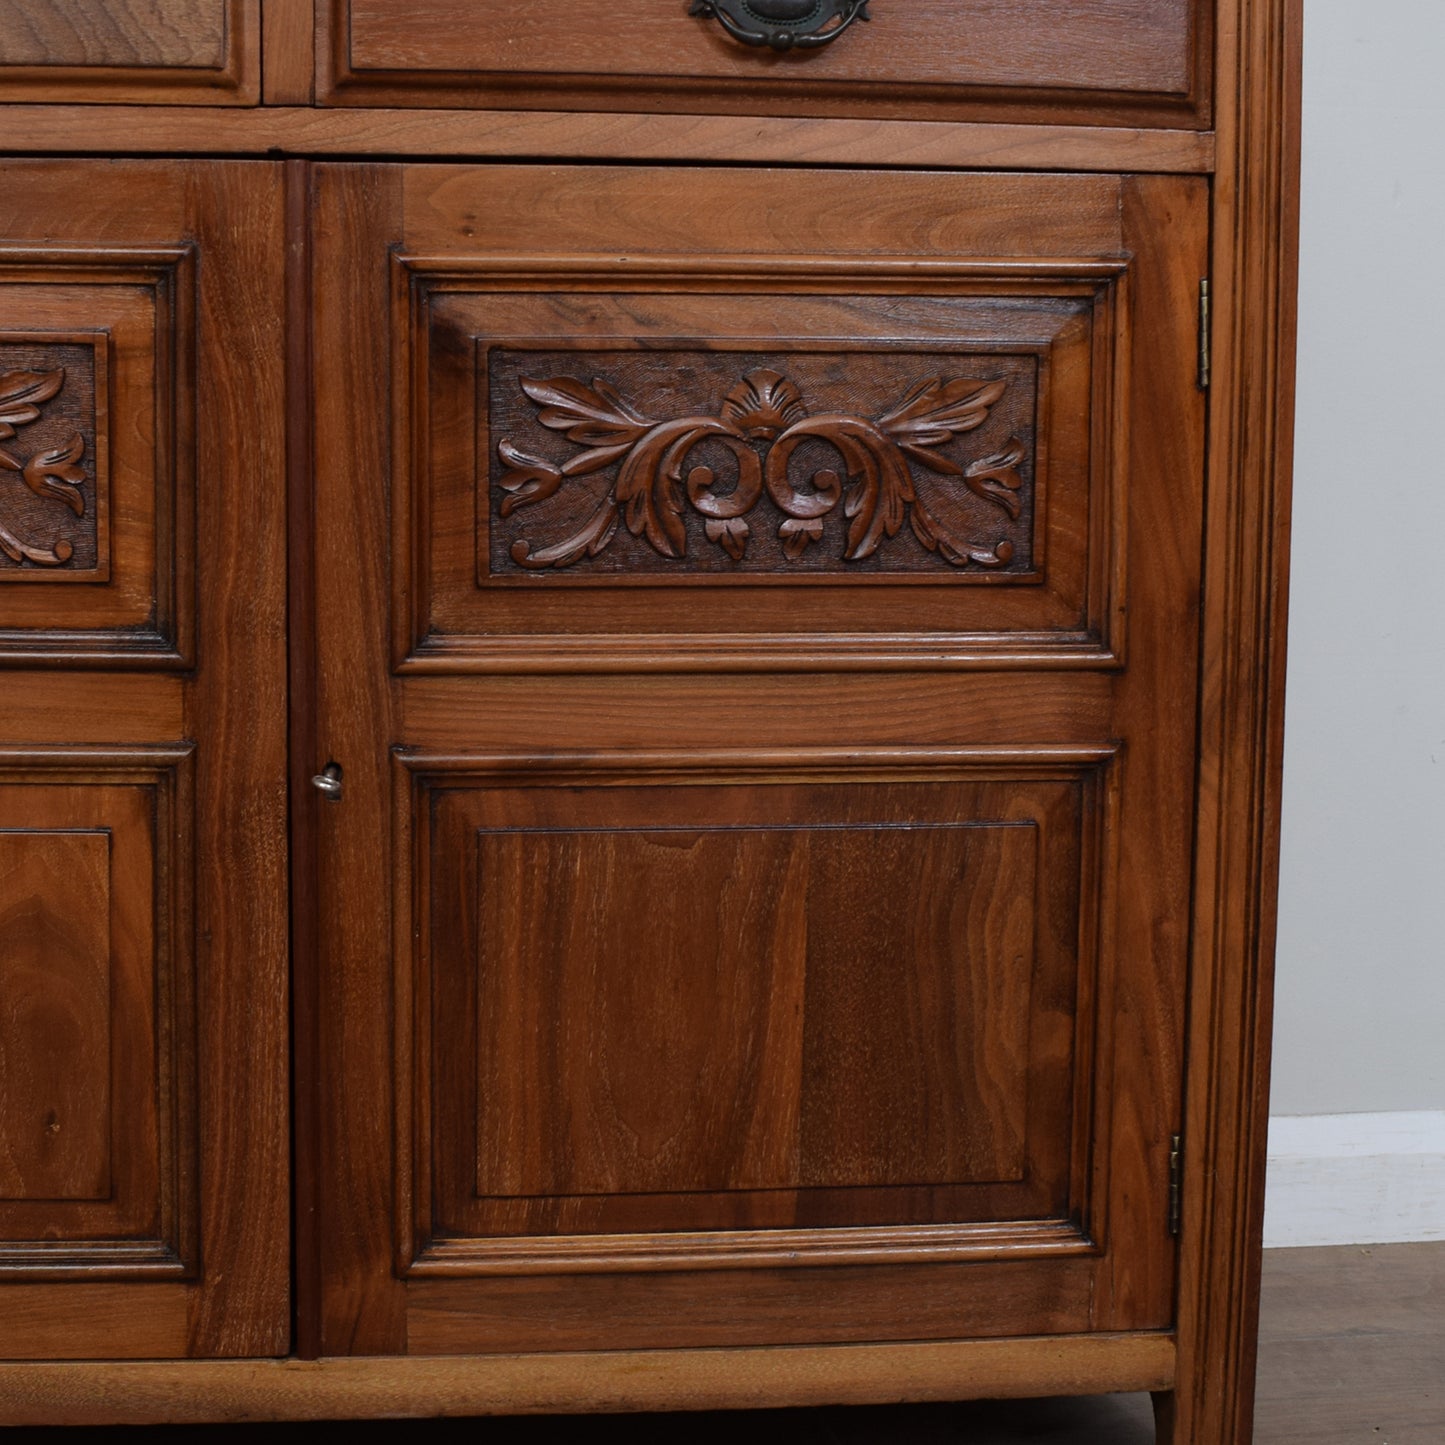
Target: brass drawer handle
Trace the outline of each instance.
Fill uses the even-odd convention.
[[[751,46],[768,46],[779,51],[820,47],[835,40],[857,20],[869,20],[868,6],[871,0],[693,0],[689,13],[706,18],[715,18],[734,39]]]

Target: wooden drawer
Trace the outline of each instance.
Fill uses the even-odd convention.
[[[580,6],[575,0],[424,0],[402,7],[389,0],[317,0],[321,30],[319,95],[330,103],[564,109],[594,109],[1039,120],[1108,124],[1207,126],[1211,7],[1202,0],[873,0],[870,24],[856,24],[826,46],[781,52],[732,40],[717,20],[690,14],[687,0],[615,0],[609,5]]]
[[[254,104],[260,95],[260,0],[64,0],[0,0],[0,102],[98,102]]]

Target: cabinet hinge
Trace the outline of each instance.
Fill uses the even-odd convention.
[[[1175,1133],[1170,1139],[1168,1225],[1171,1236],[1179,1236],[1181,1232],[1183,1182],[1183,1136]]]
[[[1202,389],[1208,389],[1211,382],[1211,310],[1210,281],[1205,278],[1200,280],[1199,289],[1198,348],[1198,386]]]

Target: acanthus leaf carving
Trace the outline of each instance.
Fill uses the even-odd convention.
[[[39,420],[42,405],[56,396],[64,383],[64,369],[60,368],[49,372],[14,371],[0,375],[0,440],[8,440],[16,436],[16,428]]]
[[[0,469],[20,473],[31,493],[63,502],[77,517],[85,515],[85,500],[82,487],[86,474],[80,463],[86,447],[83,439],[77,432],[63,446],[42,450],[23,460],[7,449],[0,446]],[[43,406],[59,394],[65,383],[64,367],[45,372],[22,370],[0,374],[0,440],[9,441],[18,435],[17,429],[40,419]],[[0,520],[0,549],[16,563],[30,562],[43,567],[62,566],[74,556],[74,545],[64,537],[53,539],[48,546],[25,541]]]
[[[810,415],[798,385],[775,370],[752,370],[726,395],[716,416],[696,415],[654,422],[603,378],[587,383],[571,377],[520,380],[541,425],[587,448],[560,465],[526,454],[507,438],[500,441],[502,516],[556,494],[565,481],[619,468],[604,498],[578,532],[540,549],[522,538],[509,549],[513,562],[530,570],[566,567],[603,551],[622,522],[665,560],[682,560],[687,554],[686,506],[704,517],[704,536],[736,562],[743,561],[752,529],[744,519],[766,495],[783,516],[777,530],[785,559],[795,561],[824,539],[824,519],[841,505],[847,523],[843,560],[862,562],[899,534],[909,517],[918,542],[953,566],[1005,567],[1016,554],[1011,539],[981,544],[950,536],[917,493],[910,458],[937,475],[962,479],[967,489],[1017,520],[1021,513],[1023,443],[1013,438],[1005,452],[965,464],[938,450],[983,424],[1008,387],[1007,380],[932,377],[916,382],[894,406],[876,418],[841,412]],[[825,444],[839,454],[844,470],[819,466],[804,479],[793,476],[795,452],[809,441]],[[712,465],[687,466],[690,456],[705,441],[731,452],[736,474],[725,491]]]
[[[1020,515],[1022,480],[1018,469],[1024,459],[1025,451],[1021,442],[1014,438],[1003,453],[982,459],[969,466],[965,473],[965,482],[976,494],[995,502],[1016,519]]]
[[[85,503],[81,485],[85,479],[85,470],[79,464],[85,449],[84,439],[76,433],[65,446],[46,450],[32,456],[24,467],[23,476],[31,491],[39,496],[51,496],[65,503],[76,516],[84,516]]]
[[[563,472],[548,462],[528,455],[504,440],[499,446],[499,455],[508,468],[501,480],[500,486],[507,493],[500,505],[501,516],[508,517],[519,507],[543,500],[556,492],[563,479]]]

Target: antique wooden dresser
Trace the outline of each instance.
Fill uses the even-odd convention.
[[[1240,1445],[1250,1434],[1275,867],[1293,319],[1299,0],[0,0],[0,1134],[0,1422],[73,1423],[682,1408],[1149,1391],[1175,1445]]]

